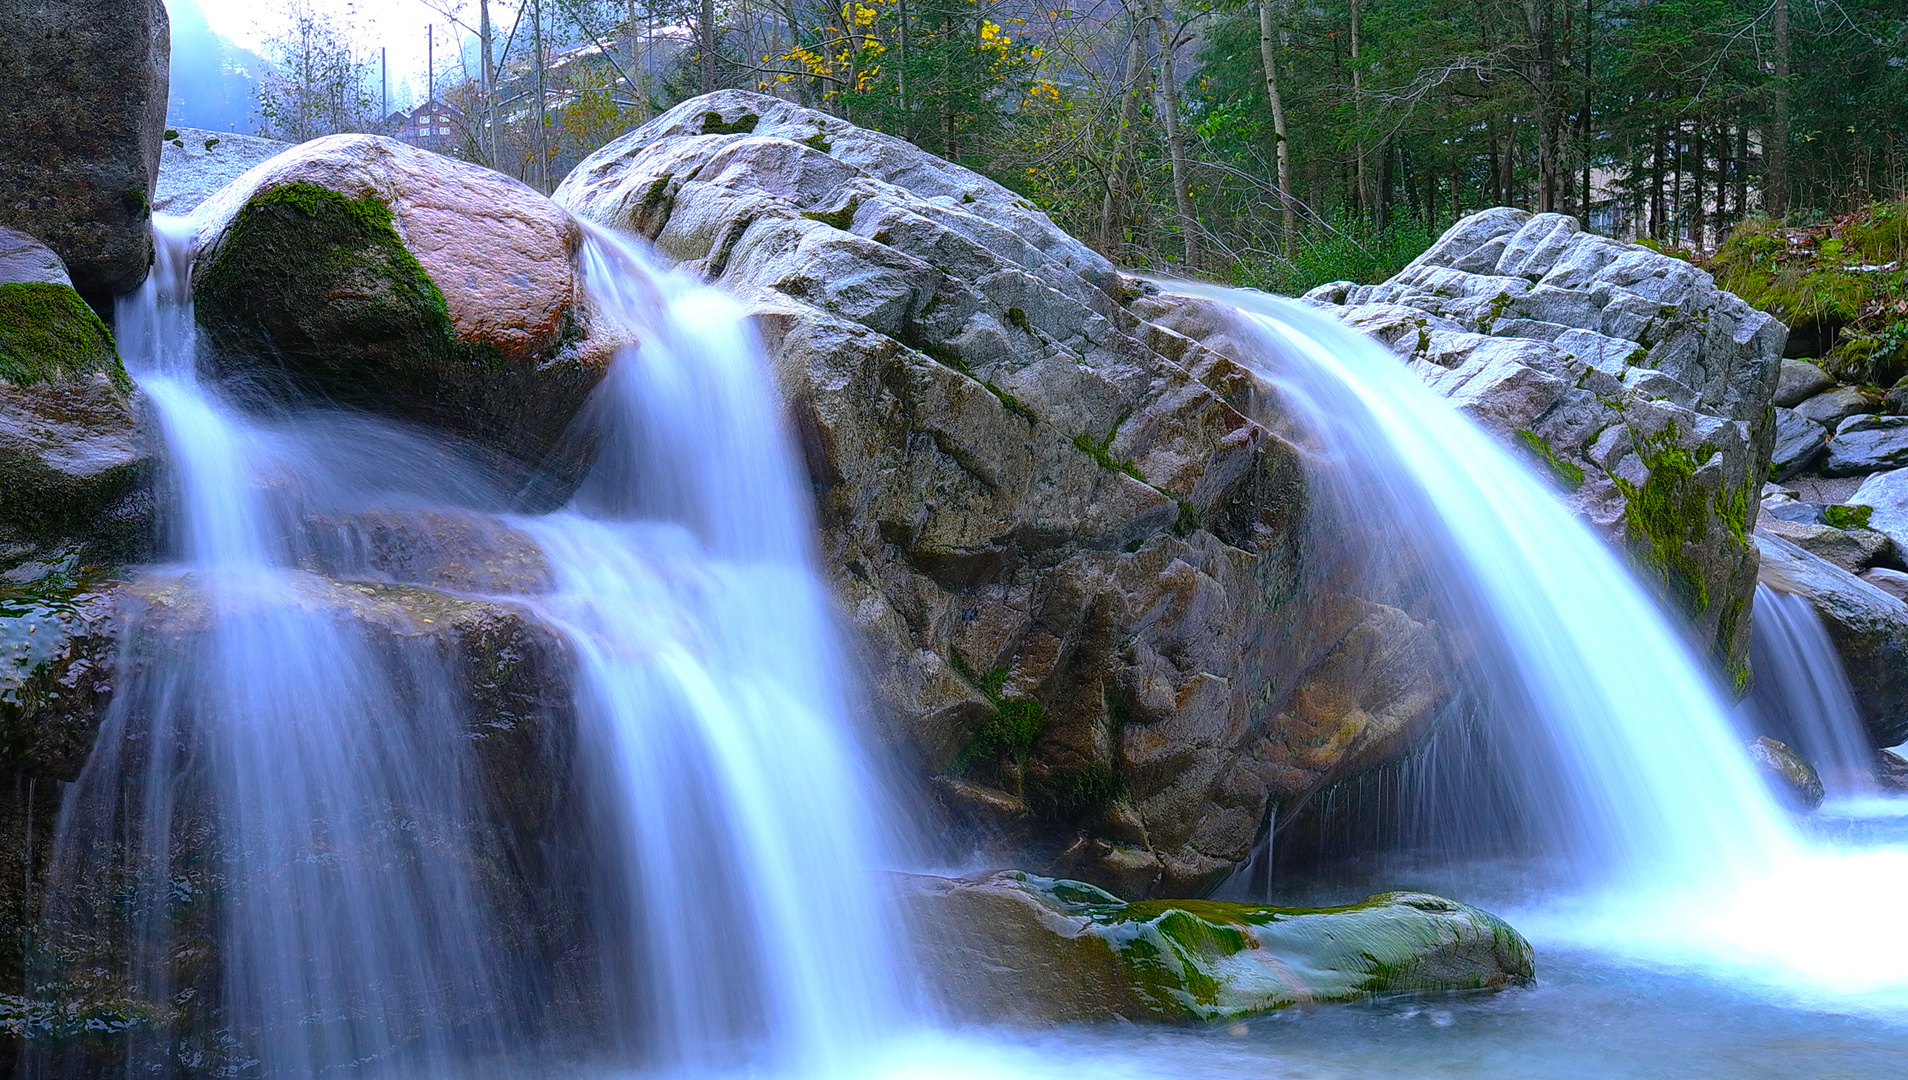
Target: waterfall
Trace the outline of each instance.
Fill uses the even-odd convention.
[[[664,1034],[663,1061],[697,1067],[724,1064],[735,1046],[763,1039],[783,1065],[842,1068],[901,1015],[904,986],[888,909],[874,876],[884,815],[852,730],[827,591],[813,552],[815,528],[765,356],[732,299],[653,269],[632,241],[592,228],[585,244],[585,279],[600,316],[624,322],[641,341],[620,351],[597,403],[600,456],[569,510],[525,523],[553,564],[557,589],[538,608],[573,640],[579,657],[581,719],[608,820],[625,845],[642,1025]]]
[[[1790,994],[1886,991],[1888,1009],[1908,1004],[1908,948],[1894,928],[1893,900],[1908,883],[1908,850],[1856,849],[1805,838],[1754,771],[1728,705],[1664,615],[1614,553],[1534,473],[1427,387],[1390,352],[1342,324],[1297,303],[1250,291],[1165,282],[1167,289],[1236,308],[1247,362],[1270,385],[1295,439],[1310,452],[1315,527],[1356,532],[1366,551],[1363,580],[1419,598],[1454,642],[1462,701],[1473,697],[1485,730],[1468,754],[1486,753],[1517,831],[1564,867],[1536,906],[1511,916],[1540,946],[1557,943],[1730,972],[1730,978],[1776,984]],[[1418,804],[1462,830],[1465,799],[1491,793],[1465,788]]]
[[[1854,703],[1843,665],[1813,606],[1800,596],[1757,585],[1751,656],[1754,675],[1751,699],[1756,717],[1774,726],[1778,734],[1816,768],[1831,798],[1869,794],[1874,788],[1874,755]]]
[[[911,991],[877,871],[890,820],[858,745],[804,490],[763,354],[733,301],[652,268],[627,240],[593,231],[584,245],[585,283],[599,318],[622,324],[629,337],[585,419],[600,456],[569,508],[536,518],[512,516],[495,479],[441,437],[335,409],[273,406],[201,377],[190,291],[191,233],[186,222],[160,217],[155,271],[117,311],[128,366],[162,432],[170,562],[135,581],[119,684],[95,751],[61,814],[49,925],[64,935],[66,963],[47,975],[72,987],[83,964],[122,973],[108,996],[180,1004],[131,1049],[136,1069],[211,1068],[293,1079],[340,1073],[443,1077],[561,1040],[564,1023],[613,1029],[577,1051],[663,1068],[752,1066],[837,1070],[908,1013]],[[490,816],[471,747],[472,692],[419,617],[396,632],[365,613],[392,593],[326,529],[355,512],[449,510],[520,530],[541,546],[554,586],[524,603],[569,641],[580,776],[581,821],[600,832],[570,847],[611,864],[571,869],[570,890],[593,915],[587,940],[554,943],[590,956],[560,976],[514,923],[539,915],[496,876],[516,873],[518,838]],[[37,1071],[61,1076],[68,1063],[47,1059]]]

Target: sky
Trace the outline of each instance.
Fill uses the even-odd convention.
[[[410,83],[412,95],[422,99],[425,80],[427,33],[434,33],[440,73],[446,66],[446,58],[454,58],[465,31],[452,25],[440,11],[447,8],[456,11],[474,27],[477,20],[477,0],[438,0],[435,10],[420,0],[309,0],[312,8],[332,13],[354,28],[358,42],[365,50],[386,49],[394,96],[400,83]],[[173,10],[196,2],[215,33],[242,47],[258,52],[263,42],[284,26],[289,0],[166,0]],[[492,0],[492,21],[501,24],[496,33],[506,34],[517,5],[506,0]]]

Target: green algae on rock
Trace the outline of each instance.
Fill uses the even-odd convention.
[[[950,1008],[973,1020],[1067,1021],[1121,1018],[1129,1020],[1225,1021],[1299,1005],[1352,1001],[1389,995],[1488,990],[1528,983],[1534,976],[1534,957],[1528,942],[1503,920],[1468,905],[1421,893],[1387,892],[1344,907],[1308,909],[1209,901],[1155,900],[1129,904],[1091,885],[1008,871],[970,880],[907,876],[902,887],[922,950]]]
[[[109,330],[72,287],[52,282],[13,282],[0,285],[0,380],[14,387],[27,387],[95,373],[106,373],[121,389],[131,389]]]

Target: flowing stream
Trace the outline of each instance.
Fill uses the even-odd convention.
[[[81,952],[117,932],[128,944],[99,965],[178,1014],[134,1054],[133,1072],[215,1067],[226,1075],[460,1077],[626,1073],[830,1077],[1794,1076],[1805,1060],[1831,1063],[1820,1075],[1875,1076],[1908,1057],[1908,941],[1896,924],[1908,880],[1908,817],[1886,803],[1796,822],[1752,770],[1735,717],[1682,639],[1620,561],[1538,478],[1374,343],[1304,307],[1251,292],[1175,286],[1237,308],[1246,348],[1312,463],[1314,529],[1363,538],[1349,564],[1379,599],[1410,595],[1459,643],[1464,738],[1424,753],[1406,783],[1414,843],[1339,880],[1275,878],[1261,887],[1272,900],[1322,904],[1385,888],[1424,887],[1501,910],[1538,945],[1540,986],[1486,998],[1302,1011],[1214,1030],[955,1030],[931,1021],[879,875],[906,848],[862,736],[815,551],[814,524],[765,358],[733,301],[652,267],[634,243],[594,229],[585,240],[585,281],[599,313],[631,332],[589,412],[599,458],[567,507],[524,517],[481,465],[441,438],[350,413],[270,406],[201,373],[190,301],[188,229],[161,217],[159,265],[118,313],[125,356],[164,433],[171,561],[143,578],[111,715],[62,813],[54,874],[56,919]],[[486,868],[515,866],[480,792],[468,688],[425,620],[397,610],[404,586],[327,553],[321,525],[359,513],[455,510],[531,538],[551,571],[545,592],[483,599],[528,608],[562,635],[573,667],[579,793],[597,846],[574,874],[594,899],[586,971],[600,1007],[565,1014],[577,995],[516,931],[521,910]],[[1844,707],[1807,614],[1764,596],[1771,677],[1803,748],[1841,762],[1834,726],[1799,730]],[[548,1050],[560,1016],[612,1033],[586,1051]],[[1615,1051],[1601,1022],[1655,1048],[1649,1069]],[[181,954],[192,941],[213,941],[216,964]]]

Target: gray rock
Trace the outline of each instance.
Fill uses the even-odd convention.
[[[1817,394],[1802,401],[1794,407],[1794,412],[1803,417],[1833,428],[1849,417],[1878,411],[1878,402],[1868,393],[1857,387],[1838,387]]]
[[[1390,281],[1370,287],[1339,283],[1311,291],[1305,299],[1382,341],[1460,409],[1523,451],[1542,444],[1541,462],[1564,477],[1572,505],[1604,533],[1627,544],[1740,679],[1746,677],[1747,621],[1727,615],[1748,605],[1755,578],[1755,554],[1744,538],[1756,491],[1768,474],[1769,452],[1782,439],[1784,476],[1818,457],[1827,430],[1796,417],[1769,416],[1787,330],[1776,320],[1717,288],[1707,272],[1658,252],[1581,232],[1569,218],[1498,208],[1467,217]],[[1675,487],[1679,505],[1706,509],[1674,538],[1641,536],[1635,530],[1655,519],[1631,506],[1650,485]]]
[[[208,197],[255,166],[291,148],[294,144],[255,136],[193,128],[178,128],[174,138],[163,145],[153,205],[155,211],[177,215],[189,214]]]
[[[1780,375],[1774,401],[1778,407],[1793,408],[1805,400],[1830,389],[1835,385],[1835,380],[1817,365],[1809,361],[1785,358],[1781,362]]]
[[[1844,420],[1830,440],[1827,457],[1820,470],[1827,477],[1845,477],[1908,466],[1908,417],[1859,415]]]
[[[1820,522],[1820,509],[1809,504],[1798,503],[1791,506],[1815,512],[1816,521],[1786,519],[1781,513],[1764,512],[1757,524],[1758,531],[1780,537],[1851,573],[1861,573],[1892,547],[1890,539],[1882,533],[1862,528],[1840,529]]]
[[[1896,569],[1881,567],[1871,567],[1859,575],[1862,580],[1898,599],[1908,600],[1908,574]]]
[[[1807,598],[1820,614],[1829,637],[1844,661],[1858,711],[1876,746],[1896,745],[1908,737],[1908,604],[1847,571],[1813,555],[1786,540],[1758,529],[1753,537],[1761,558],[1760,580],[1766,585]]]
[[[570,173],[554,197],[581,217],[650,236],[665,258],[743,298],[753,309],[805,450],[821,513],[825,561],[861,641],[892,745],[930,777],[949,810],[1000,837],[1002,861],[1027,859],[1131,896],[1202,895],[1247,856],[1271,806],[1294,806],[1320,786],[1378,764],[1410,743],[1442,700],[1435,629],[1410,613],[1343,595],[1297,573],[1303,470],[1265,386],[1229,357],[1231,321],[1221,308],[1160,295],[1128,279],[1009,190],[900,141],[766,95],[726,90],[689,101],[602,148]],[[1487,407],[1504,423],[1523,423],[1568,384],[1514,357],[1540,344],[1470,335],[1464,377],[1478,387],[1508,383]],[[1042,718],[1032,745],[1004,747],[989,733],[1004,710]],[[1525,278],[1464,279],[1474,287],[1452,303],[1484,305]],[[1457,325],[1414,312],[1429,333]]]
[[[1774,519],[1812,525],[1827,525],[1820,505],[1799,500],[1791,496],[1785,495],[1780,497],[1764,497],[1760,520]]]
[[[1864,505],[1871,508],[1868,526],[1889,536],[1903,554],[1908,556],[1908,470],[1899,469],[1874,473],[1865,477],[1846,501],[1851,505]]]
[[[150,216],[168,88],[169,24],[163,0],[39,0],[8,8],[8,47],[0,52],[0,115],[7,117],[8,137],[0,147],[0,223],[39,238],[62,258],[76,288],[97,305],[141,282],[153,255]]]
[[[1825,452],[1829,430],[1823,425],[1800,415],[1792,410],[1778,406],[1775,411],[1776,421],[1775,440],[1770,462],[1772,476],[1778,479],[1785,479],[1810,467]]]
[[[0,227],[0,284],[19,283],[50,283],[71,287],[72,283],[61,260],[52,250],[32,237],[17,231]]]

